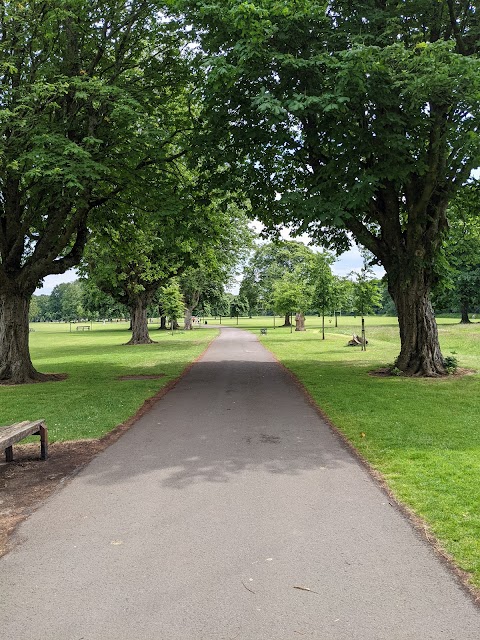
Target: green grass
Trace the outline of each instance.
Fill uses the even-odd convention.
[[[190,362],[203,352],[210,340],[217,334],[217,330],[204,328],[189,332],[177,332],[172,336],[169,332],[151,331],[152,338],[159,344],[136,346],[124,346],[130,335],[125,324],[94,324],[90,331],[69,332],[69,324],[33,324],[34,332],[30,334],[31,355],[35,367],[42,372],[69,374],[67,380],[22,386],[0,386],[0,424],[10,424],[17,421],[46,418],[50,441],[58,441],[99,438],[136,413],[141,404],[178,376]],[[154,380],[139,380],[119,381],[117,376],[132,375],[154,375],[165,374],[162,378]]]
[[[370,376],[369,372],[393,361],[399,351],[398,327],[395,318],[366,318],[367,352],[346,345],[349,335],[360,332],[360,320],[349,317],[339,318],[339,328],[329,322],[325,342],[321,338],[318,318],[307,318],[307,333],[296,333],[284,328],[272,329],[273,319],[240,320],[240,325],[259,333],[262,326],[267,326],[267,334],[260,339],[302,382],[319,405],[362,455],[383,474],[396,496],[426,520],[446,551],[453,556],[462,569],[472,574],[472,583],[480,588],[480,374],[436,380]],[[480,370],[480,324],[460,325],[455,318],[440,318],[438,322],[441,345],[444,355],[454,354],[462,367]]]

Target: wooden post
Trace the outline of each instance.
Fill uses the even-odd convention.
[[[41,441],[41,459],[46,460],[48,455],[48,432],[44,425],[40,425],[39,429],[39,433]]]
[[[12,462],[13,460],[13,446],[10,446],[5,449],[5,456],[6,462]]]
[[[365,322],[363,316],[362,319],[362,351],[366,351],[366,346],[365,327]]]

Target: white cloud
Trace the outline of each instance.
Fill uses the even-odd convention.
[[[59,284],[72,282],[78,279],[78,275],[75,270],[71,269],[63,274],[46,276],[43,281],[43,287],[39,288],[35,291],[35,295],[50,295],[54,287]]]

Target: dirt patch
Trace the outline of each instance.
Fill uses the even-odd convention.
[[[406,376],[403,374],[392,374],[390,368],[384,367],[386,368],[380,368],[369,372],[368,376],[369,375],[373,377],[406,377],[415,378],[423,380],[440,381],[447,380],[453,378],[457,378],[477,373],[477,371],[472,369],[462,368],[459,367],[454,373],[447,375],[434,377]]]
[[[118,376],[117,379],[126,381],[129,380],[152,380],[159,379],[165,377],[166,374],[159,374],[155,375],[130,375]]]
[[[56,382],[65,380],[69,377],[67,373],[51,373],[49,374],[41,374],[42,377],[30,381],[29,384],[34,384]],[[24,384],[19,385],[17,384],[13,384],[9,382],[4,380],[0,380],[0,386],[24,386]]]

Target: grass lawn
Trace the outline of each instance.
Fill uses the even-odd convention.
[[[273,319],[240,319],[239,325],[259,333],[261,327],[267,327],[267,335],[261,337],[262,342],[300,379],[318,404],[365,458],[382,473],[397,497],[425,519],[447,552],[453,556],[460,567],[472,574],[472,583],[480,589],[480,374],[440,379],[379,378],[370,376],[369,371],[393,362],[399,351],[398,327],[395,318],[366,318],[367,352],[361,352],[358,347],[346,347],[348,336],[360,332],[360,320],[342,316],[336,329],[327,319],[326,340],[321,339],[319,319],[307,317],[307,333],[296,333],[284,328],[273,329]],[[443,355],[455,355],[461,367],[480,370],[480,324],[458,325],[458,319],[439,318],[438,325]],[[236,319],[227,323],[236,326]]]
[[[218,332],[213,329],[203,328],[188,332],[176,332],[173,336],[168,332],[151,330],[151,336],[158,344],[135,346],[124,346],[130,335],[125,324],[106,324],[94,323],[90,331],[70,331],[70,325],[54,323],[34,323],[30,339],[32,361],[37,370],[50,373],[68,373],[68,378],[63,381],[20,386],[0,386],[0,424],[4,425],[23,420],[46,418],[50,441],[58,441],[99,438],[133,415],[146,399],[154,395],[182,372],[188,364],[201,354],[211,340]],[[128,375],[156,375],[165,374],[159,379],[119,381],[117,377]]]

